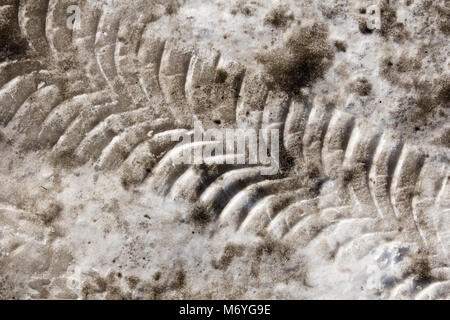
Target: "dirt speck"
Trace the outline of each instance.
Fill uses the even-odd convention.
[[[415,276],[415,278],[417,285],[421,287],[432,281],[433,278],[431,274],[431,268],[427,259],[419,257],[414,262],[410,270],[411,274]]]
[[[153,276],[153,280],[158,281],[160,280],[161,276],[162,275],[160,271],[158,271],[154,273]]]
[[[363,34],[372,34],[373,32],[374,31],[367,26],[367,22],[363,19],[361,19],[358,21],[358,25],[359,31]]]
[[[323,77],[325,73],[329,68],[334,57],[334,53],[328,39],[328,31],[325,25],[314,23],[309,25],[297,27],[292,29],[283,46],[274,48],[268,52],[263,52],[257,56],[258,60],[263,64],[266,71],[272,78],[272,84],[287,92],[298,94],[303,87],[310,86],[317,80]]]
[[[347,43],[346,45],[345,41],[337,40],[334,43],[334,45],[337,51],[340,52],[346,52],[347,48]]]
[[[169,285],[170,289],[175,290],[179,290],[183,288],[185,286],[186,282],[186,274],[184,270],[181,269],[176,271]]]
[[[389,0],[380,0],[380,15],[381,23],[380,32],[382,36],[386,38],[390,38],[397,42],[399,42],[408,36],[408,34],[403,23],[397,21],[397,15],[396,8],[391,4]]]
[[[402,87],[406,89],[410,89],[411,85],[411,79],[413,75],[419,71],[422,66],[421,61],[415,57],[411,57],[403,54],[398,57],[387,56],[381,59],[380,66],[380,75],[387,80],[393,84]]]
[[[16,6],[5,6],[1,12],[0,10],[0,62],[9,59],[16,59],[22,57],[26,54],[27,48],[26,40],[22,38],[19,30],[17,17],[18,15]]]
[[[216,70],[215,83],[224,84],[228,76],[228,72],[225,70],[220,68]]]
[[[224,270],[226,270],[229,266],[235,257],[241,257],[244,251],[244,246],[232,243],[228,243],[224,249],[224,250],[221,256],[218,260],[213,260],[212,262],[212,266],[217,269]]]
[[[288,260],[291,253],[292,249],[286,245],[279,242],[268,237],[266,237],[259,243],[254,247],[253,252],[253,262],[251,266],[251,274],[256,277],[258,276],[259,272],[259,266],[265,255],[266,256],[273,256],[278,260],[286,262]]]
[[[166,5],[165,9],[165,13],[168,15],[174,15],[178,13],[179,8],[177,4],[173,1],[171,1]]]
[[[354,81],[350,84],[350,91],[356,93],[360,96],[368,96],[371,94],[372,90],[372,86],[370,82],[365,78],[364,77],[360,77]]]
[[[126,276],[125,279],[130,289],[135,289],[139,283],[140,281],[139,277],[132,275],[128,275],[130,276]]]
[[[288,8],[284,6],[278,6],[269,10],[264,19],[264,24],[274,26],[272,27],[281,28],[286,27],[289,21],[294,19],[294,16],[292,12],[289,12]]]
[[[238,13],[240,13],[246,16],[252,16],[254,12],[253,13],[253,8],[245,1],[241,1],[231,10],[231,14],[235,15]]]
[[[437,5],[436,7],[438,14],[438,23],[440,31],[442,31],[445,35],[449,36],[450,34],[450,4],[447,0],[446,5],[446,7],[441,6]]]
[[[195,226],[204,227],[211,221],[211,215],[205,207],[201,204],[196,204],[193,209],[190,216],[189,221],[193,223]]]
[[[44,223],[45,224],[50,224],[56,219],[57,219],[60,214],[62,210],[62,206],[59,204],[55,202],[51,202],[43,209],[38,213],[38,215]]]

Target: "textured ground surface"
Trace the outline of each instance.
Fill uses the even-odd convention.
[[[240,1],[171,0],[145,1],[0,0],[0,299],[94,298],[157,299],[197,298],[360,299],[448,299],[450,295],[450,186],[449,182],[450,6],[448,1],[411,0],[349,1],[340,0]],[[201,121],[204,128],[280,128],[281,168],[276,176],[261,176],[261,167],[222,165],[174,165],[172,161],[182,149],[170,140],[172,133],[192,131],[193,118]]]

